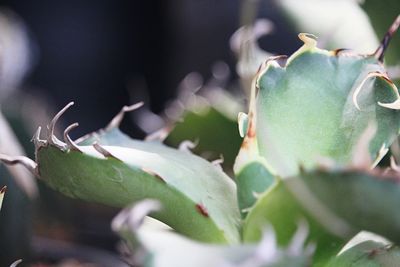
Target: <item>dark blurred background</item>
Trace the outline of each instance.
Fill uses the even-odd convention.
[[[6,116],[30,157],[34,157],[32,144],[28,142],[35,129],[21,125],[21,118],[13,118],[12,106],[29,106],[30,118],[44,117],[42,122],[29,122],[35,126],[46,124],[53,115],[70,101],[75,101],[75,106],[64,115],[61,123],[65,125],[78,121],[81,125],[70,134],[75,138],[105,126],[122,106],[144,100],[153,113],[161,114],[168,103],[177,96],[179,84],[189,72],[198,72],[206,82],[212,75],[212,68],[216,62],[225,62],[231,71],[228,90],[232,90],[239,83],[235,69],[236,57],[230,49],[229,41],[232,35],[244,22],[243,9],[244,0],[184,0],[126,1],[100,0],[70,1],[44,0],[40,1],[18,0],[0,0],[0,13],[14,12],[24,23],[29,36],[30,70],[23,81],[11,83],[23,92],[21,99],[11,94],[12,101],[1,99],[2,111]],[[12,260],[22,257],[28,260],[32,248],[57,254],[68,250],[51,240],[61,240],[115,251],[118,238],[110,232],[110,221],[118,210],[69,199],[49,189],[39,182],[40,199],[32,203],[20,190],[5,169],[0,166],[0,187],[5,184],[9,187],[0,216],[0,265],[8,266]],[[260,39],[259,44],[263,49],[276,54],[290,54],[301,45],[296,34],[301,31],[315,32],[306,25],[318,25],[317,21],[301,24],[311,16],[296,20],[295,16],[286,18],[276,4],[281,0],[247,0],[246,3],[261,3],[255,15],[260,18],[267,18],[274,23],[274,33]],[[390,0],[394,4],[385,9],[381,8],[384,1],[368,0],[368,4],[372,14],[378,11],[379,19],[375,18],[376,22],[384,21],[378,34],[382,36],[399,10],[398,0]],[[146,133],[131,120],[125,119],[121,128],[132,137],[142,138]],[[340,10],[339,17],[334,23],[342,21],[342,13],[352,20],[355,14],[348,10]],[[17,47],[17,37],[8,49],[15,48],[15,55],[21,55],[25,48]],[[3,40],[5,22],[0,20],[0,45]],[[328,34],[320,33],[322,41],[336,32],[328,27]],[[4,79],[0,68],[0,97],[3,89]],[[0,58],[3,64],[5,60],[0,48]],[[363,32],[363,27],[353,34]],[[324,20],[326,13],[320,13]],[[395,13],[387,16],[388,11]],[[291,1],[299,5],[300,1]]]
[[[130,93],[139,98],[146,91],[149,96],[151,110],[157,113],[162,111],[167,101],[175,97],[178,84],[189,72],[198,71],[206,78],[210,75],[211,66],[217,61],[224,61],[234,70],[235,59],[229,48],[229,38],[240,25],[240,0],[230,0],[118,1],[91,0],[83,1],[46,1],[2,0],[0,6],[9,7],[25,21],[34,43],[35,59],[31,74],[27,76],[24,88],[28,93],[45,95],[52,103],[56,111],[73,99],[76,103],[75,107],[64,116],[67,121],[78,120],[81,126],[72,134],[79,135],[102,127],[123,105],[131,103]],[[294,32],[288,35],[271,1],[263,1],[259,14],[274,21],[276,29],[275,34],[268,37],[268,51],[280,53],[289,53],[298,46],[298,42],[283,42],[285,34],[289,40],[297,40]],[[133,124],[125,123],[123,127],[134,135],[142,134]]]
[[[23,81],[17,84],[25,98],[3,101],[3,111],[14,105],[29,106],[29,102],[35,101],[28,110],[34,118],[44,115],[50,118],[69,101],[75,101],[75,105],[63,117],[63,125],[78,121],[81,125],[70,134],[75,138],[103,127],[125,105],[144,100],[153,113],[162,113],[167,103],[176,97],[179,84],[189,72],[199,72],[205,80],[210,79],[212,67],[216,62],[226,62],[231,71],[229,83],[238,83],[235,71],[236,55],[230,50],[229,39],[240,26],[242,1],[233,0],[114,1],[110,0],[62,1],[47,0],[39,1],[15,0],[0,0],[1,11],[15,15],[24,23],[29,36],[30,68]],[[9,189],[1,214],[0,234],[5,241],[0,246],[0,265],[9,264],[12,259],[22,258],[27,259],[34,254],[57,258],[59,253],[66,253],[60,244],[53,244],[53,240],[63,240],[115,251],[118,238],[110,232],[110,221],[118,210],[69,199],[51,190],[39,182],[40,200],[32,203],[19,190],[9,175],[0,173],[2,185],[7,184]],[[261,46],[271,52],[289,54],[300,45],[294,30],[289,30],[272,1],[263,1],[258,12],[260,17],[267,17],[275,23],[275,33],[260,40]],[[20,125],[19,119],[13,120],[13,112],[8,112],[8,118],[30,157],[34,157],[32,144],[28,142],[34,130]],[[131,120],[125,120],[121,128],[133,137],[141,138],[146,134]],[[30,122],[37,126],[38,122]]]

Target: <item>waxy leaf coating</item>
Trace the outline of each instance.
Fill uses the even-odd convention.
[[[161,212],[155,213],[154,217],[164,222],[179,232],[192,238],[208,242],[226,243],[237,243],[239,239],[239,233],[238,229],[240,217],[236,197],[236,187],[233,181],[218,168],[205,160],[191,153],[170,148],[158,142],[148,142],[131,139],[113,126],[83,138],[77,143],[70,140],[68,134],[71,127],[68,127],[64,136],[66,144],[50,134],[47,141],[36,138],[36,171],[41,180],[54,189],[72,197],[100,203],[117,207],[124,207],[134,202],[147,198],[158,199],[165,207]]]

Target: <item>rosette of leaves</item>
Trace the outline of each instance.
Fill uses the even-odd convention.
[[[43,140],[39,128],[34,138],[36,153],[36,161],[23,157],[0,156],[1,160],[9,164],[22,163],[44,183],[68,196],[121,208],[148,198],[157,200],[163,206],[149,215],[170,226],[175,232],[142,231],[139,223],[150,208],[144,208],[137,213],[125,212],[114,221],[114,227],[134,246],[138,244],[145,252],[140,263],[149,266],[195,266],[191,260],[203,255],[208,266],[278,266],[279,259],[296,256],[291,266],[324,266],[335,260],[347,260],[348,267],[352,262],[351,252],[357,253],[357,246],[345,254],[338,254],[344,245],[359,231],[366,230],[382,235],[395,244],[400,241],[400,218],[397,212],[400,195],[398,166],[392,161],[392,169],[384,170],[374,168],[398,134],[400,120],[400,97],[396,87],[387,76],[381,61],[388,41],[396,28],[392,26],[378,49],[372,55],[360,55],[344,50],[327,51],[318,48],[314,37],[307,34],[299,34],[305,44],[290,57],[274,57],[267,60],[261,67],[253,81],[249,112],[240,116],[239,129],[245,136],[236,163],[236,184],[219,168],[186,150],[182,151],[168,147],[160,142],[134,140],[119,131],[118,126],[125,112],[135,109],[138,105],[124,108],[104,129],[74,141],[68,135],[77,123],[65,128],[62,141],[54,135],[55,123],[72,103],[58,113],[50,123]],[[269,238],[263,239],[263,231],[269,224],[273,227],[277,245]],[[306,246],[313,244],[316,248],[311,263],[306,260],[308,255],[303,249],[305,240]],[[270,245],[260,253],[269,260],[253,263],[264,241]],[[308,226],[308,234],[295,235],[299,223]],[[184,248],[193,251],[192,257],[177,259],[171,255],[184,254]],[[292,243],[298,248],[291,254]],[[277,254],[278,247],[288,247]],[[302,250],[305,257],[297,257]],[[268,253],[275,255],[269,259]]]

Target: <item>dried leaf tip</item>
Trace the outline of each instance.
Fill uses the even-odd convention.
[[[389,44],[391,39],[398,29],[400,25],[400,15],[398,15],[390,27],[387,32],[384,36],[379,46],[374,53],[373,56],[380,61],[383,62],[384,54]]]
[[[110,122],[106,127],[105,130],[110,130],[114,128],[118,128],[123,119],[126,112],[130,112],[135,110],[143,106],[144,104],[144,102],[139,102],[130,106],[124,106],[120,111]]]

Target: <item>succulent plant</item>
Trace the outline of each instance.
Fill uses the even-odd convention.
[[[120,233],[134,253],[135,262],[147,266],[317,266],[359,266],[364,266],[365,261],[356,261],[354,256],[364,252],[363,244],[339,254],[344,245],[361,230],[372,231],[391,240],[393,252],[377,243],[364,243],[381,257],[366,257],[368,264],[383,263],[390,267],[396,257],[400,240],[400,218],[397,208],[400,198],[400,169],[393,158],[391,168],[385,169],[376,166],[398,135],[400,127],[400,96],[396,87],[387,76],[382,61],[389,40],[399,26],[400,16],[395,22],[376,51],[370,55],[359,55],[347,50],[328,51],[318,48],[314,35],[299,34],[304,45],[290,57],[279,56],[269,58],[260,68],[253,82],[248,114],[239,114],[239,131],[244,138],[241,149],[235,163],[236,183],[217,166],[193,154],[183,142],[180,150],[168,147],[159,141],[135,141],[117,129],[125,112],[139,108],[141,104],[126,107],[103,129],[73,141],[68,133],[79,125],[75,122],[65,129],[62,141],[55,136],[54,131],[57,121],[73,103],[69,104],[58,113],[49,124],[43,140],[40,127],[33,139],[36,151],[36,160],[0,154],[0,159],[7,164],[21,163],[50,187],[68,196],[121,208],[134,204],[134,208],[125,210],[113,221],[113,229]],[[171,227],[174,231],[145,229],[141,223],[147,214]],[[316,252],[311,257],[312,246]]]

